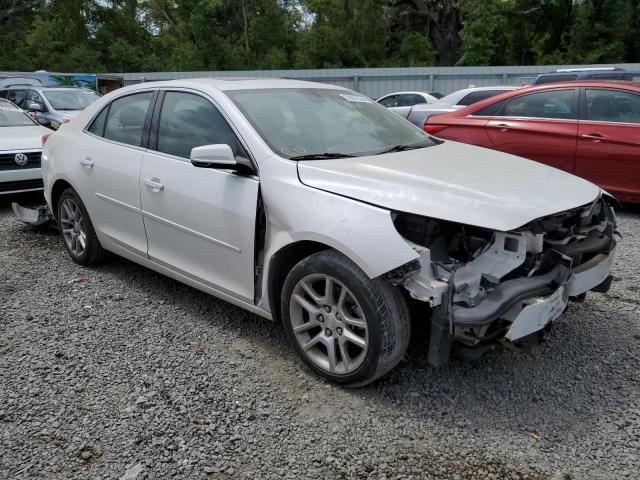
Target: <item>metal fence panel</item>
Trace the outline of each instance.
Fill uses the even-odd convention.
[[[539,74],[552,71],[558,68],[599,67],[619,67],[631,71],[640,72],[640,64],[612,64],[610,65],[564,65],[524,66],[467,67],[376,68],[364,69],[277,70],[259,71],[218,71],[121,73],[107,74],[123,78],[124,85],[150,81],[205,77],[258,77],[299,79],[333,84],[356,90],[372,98],[377,98],[394,91],[438,91],[444,95],[470,86],[517,85],[530,81]]]

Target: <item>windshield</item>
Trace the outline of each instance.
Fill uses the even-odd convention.
[[[32,126],[35,124],[21,109],[8,102],[0,102],[0,127],[9,127]]]
[[[324,159],[334,156],[354,156],[381,153],[394,147],[411,145],[419,148],[435,144],[426,134],[403,119],[366,97],[349,91],[333,89],[266,89],[262,90],[242,90],[225,92],[245,115],[268,145],[279,155],[288,158],[313,159],[314,154]]]
[[[94,92],[85,90],[67,89],[69,90],[46,90],[42,92],[54,110],[83,110],[93,102],[99,98],[99,95]]]

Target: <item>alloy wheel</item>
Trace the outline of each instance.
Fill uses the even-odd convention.
[[[305,355],[317,366],[333,374],[349,374],[358,369],[364,361],[369,347],[369,338],[367,322],[362,309],[352,292],[342,283],[335,278],[325,274],[311,274],[301,279],[294,288],[290,300],[290,318],[295,338]]]
[[[85,228],[84,219],[80,208],[70,197],[63,200],[60,210],[60,224],[64,241],[69,250],[75,257],[79,257],[85,252],[87,241],[87,236]]]

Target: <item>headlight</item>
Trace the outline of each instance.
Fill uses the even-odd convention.
[[[492,239],[494,232],[486,229],[407,213],[394,213],[393,218],[394,224],[399,233],[407,240],[430,249],[431,259],[445,263],[451,263],[452,260],[465,263],[474,258]]]

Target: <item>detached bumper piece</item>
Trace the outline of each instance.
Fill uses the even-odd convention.
[[[20,221],[32,227],[43,227],[51,225],[51,226],[55,225],[55,220],[47,205],[45,205],[35,208],[30,208],[24,207],[13,201],[12,207],[15,217]]]

